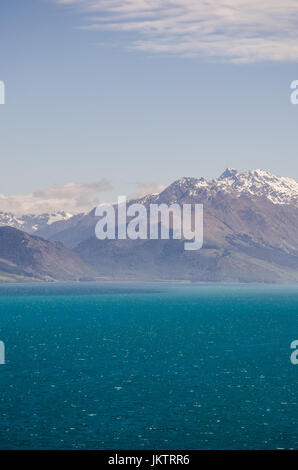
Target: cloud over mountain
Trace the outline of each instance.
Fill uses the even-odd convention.
[[[101,202],[99,194],[108,191],[112,188],[111,184],[104,179],[97,182],[87,184],[75,183],[71,182],[61,186],[54,185],[29,194],[21,195],[13,195],[9,196],[0,194],[0,212],[10,212],[17,215],[51,213],[62,211],[74,214],[87,211],[93,206]]]
[[[109,190],[112,188],[109,182],[102,180],[97,182],[87,184],[75,183],[68,183],[62,186],[53,185],[46,188],[42,190],[34,192],[33,195],[34,197],[44,199],[64,199],[71,198],[75,197],[79,195],[90,195],[95,194]]]
[[[246,63],[266,61],[297,61],[298,53],[298,4],[296,0],[266,0],[262,2],[256,0],[72,0],[54,0],[61,5],[76,6],[81,9],[86,23],[81,28],[91,30],[104,30],[130,33],[129,38],[132,48],[149,52],[188,57],[197,57],[209,60],[216,60],[237,63]]]
[[[140,182],[136,183],[137,187],[135,191],[130,195],[130,199],[139,198],[145,196],[149,194],[160,193],[166,186],[167,185],[155,182]]]

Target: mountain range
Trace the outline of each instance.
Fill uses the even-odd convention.
[[[64,221],[69,219],[74,216],[72,214],[61,211],[53,213],[45,213],[37,215],[35,214],[31,214],[17,215],[10,212],[0,212],[0,226],[10,226],[28,233],[33,234],[45,228],[49,228],[52,224],[58,221]]]
[[[61,218],[55,222],[55,215],[41,217],[40,222],[19,218],[24,225],[16,227],[48,240],[48,243],[60,243],[82,263],[81,268],[84,273],[74,275],[75,279],[93,276],[99,279],[177,280],[181,281],[204,282],[298,282],[298,183],[292,178],[280,177],[263,170],[243,172],[228,168],[219,178],[209,181],[203,178],[183,178],[174,182],[158,194],[150,194],[132,202],[143,203],[148,209],[150,204],[199,203],[204,205],[204,244],[202,249],[195,252],[184,251],[184,240],[99,240],[95,237],[94,230],[96,224],[95,209],[86,214],[57,216]],[[15,226],[15,221],[12,216],[12,222],[3,224]]]

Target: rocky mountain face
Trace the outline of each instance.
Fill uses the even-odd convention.
[[[37,280],[46,281],[58,280],[62,281],[79,280],[86,280],[95,276],[92,272],[78,256],[60,243],[44,240],[38,237],[30,235],[12,227],[0,227],[0,282]]]
[[[102,276],[125,278],[184,280],[212,282],[296,282],[298,278],[298,239],[297,235],[298,219],[298,208],[288,205],[276,205],[268,200],[261,198],[254,201],[244,195],[235,197],[221,192],[211,197],[201,196],[200,202],[204,204],[204,244],[202,249],[197,251],[184,251],[184,240],[115,240],[98,241],[94,236],[80,243],[75,250],[85,262],[91,266]],[[195,200],[185,193],[178,197],[178,203],[189,203]],[[168,199],[165,194],[155,200],[160,204]],[[171,188],[168,195],[173,196],[175,189]],[[178,184],[179,192],[182,186]]]
[[[204,244],[201,250],[188,252],[184,250],[184,240],[97,240],[94,234],[97,221],[94,210],[87,214],[48,224],[37,230],[37,234],[49,239],[62,242],[77,253],[83,261],[95,271],[99,277],[111,279],[182,280],[210,282],[298,282],[298,183],[291,178],[279,177],[262,170],[239,172],[233,169],[227,169],[219,178],[209,181],[202,178],[183,178],[173,183],[160,193],[146,196],[133,202],[143,203],[149,211],[150,204],[196,203],[204,205]]]
[[[86,214],[79,214],[72,217],[67,220],[62,220],[54,223],[50,225],[45,226],[37,231],[36,234],[46,239],[57,241],[61,242],[71,249],[77,246],[80,242],[89,238],[94,235],[94,228],[96,223],[95,214],[95,208],[90,213]]]
[[[266,199],[274,204],[281,205],[298,205],[298,184],[294,179],[286,177],[280,177],[263,170],[257,170],[245,172],[237,172],[237,170],[228,167],[219,178],[209,181],[203,178],[183,178],[175,182],[158,195],[149,196],[145,196],[144,201],[159,199],[161,195],[166,199],[175,202],[175,198],[179,198],[186,195],[188,199],[202,197],[209,199],[222,193],[236,198],[242,196],[248,196],[252,201],[260,199]]]
[[[224,172],[219,178],[209,181],[203,178],[183,178],[174,182],[159,194],[147,195],[133,202],[139,202],[147,206],[151,203],[162,203],[171,204],[177,202],[201,203],[205,204],[220,197],[230,197],[236,200],[242,197],[246,197],[250,200],[252,204],[256,201],[268,201],[275,205],[297,207],[298,203],[298,184],[294,179],[276,176],[268,172],[261,170],[257,170],[246,172],[238,172],[234,169],[228,168]],[[37,230],[36,234],[49,239],[60,241],[72,248],[93,235],[95,222],[94,215],[95,211],[93,209],[90,213],[76,215],[67,219],[52,223],[51,225],[47,224]]]

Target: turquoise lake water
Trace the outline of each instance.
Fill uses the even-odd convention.
[[[0,449],[257,449],[298,448],[298,367],[290,364],[291,342],[298,338],[298,286],[227,286],[156,284],[124,284],[69,283],[59,284],[0,285],[0,338],[6,345],[6,364],[0,366]]]

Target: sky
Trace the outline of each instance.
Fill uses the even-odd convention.
[[[294,0],[265,0],[261,2],[254,0],[43,0],[0,0],[0,80],[5,82],[6,104],[0,106],[0,211],[39,212],[59,209],[71,212],[86,211],[98,202],[113,201],[119,195],[138,195],[159,191],[166,185],[183,176],[217,178],[227,166],[243,170],[259,168],[298,179],[297,137],[298,133],[298,107],[290,103],[290,83],[298,77],[298,2]]]

